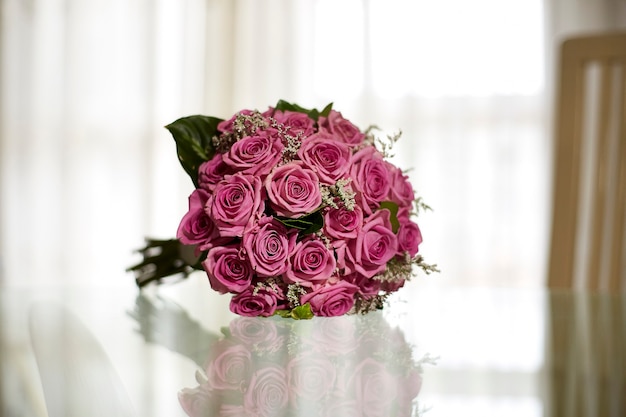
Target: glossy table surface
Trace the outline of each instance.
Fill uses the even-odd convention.
[[[611,416],[626,416],[626,303],[624,297],[528,289],[427,287],[418,281],[411,282],[385,310],[361,316],[301,321],[277,318],[241,318],[228,312],[228,297],[214,294],[202,278],[193,276],[184,282],[138,292],[132,285],[115,287],[0,288],[0,415],[5,416],[371,416]]]

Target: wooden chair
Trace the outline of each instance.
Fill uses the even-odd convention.
[[[548,282],[549,288],[579,288],[582,280],[582,287],[589,290],[618,292],[626,289],[625,223],[626,217],[626,32],[580,37],[567,40],[561,45],[555,123],[556,134],[552,224]]]

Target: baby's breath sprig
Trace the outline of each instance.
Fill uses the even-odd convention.
[[[259,291],[264,290],[276,293],[280,293],[280,289],[278,283],[282,280],[278,277],[270,277],[264,281],[260,281],[255,284],[253,291],[253,295],[258,295]]]
[[[271,122],[271,127],[275,128],[278,132],[278,134],[282,141],[284,146],[282,153],[282,158],[281,163],[286,164],[297,158],[297,153],[305,136],[300,132],[293,136],[289,131],[289,128],[275,120],[274,118],[270,118]]]
[[[354,210],[356,204],[355,199],[356,193],[352,189],[348,187],[351,181],[352,180],[343,178],[336,181],[335,188],[337,196],[341,201],[346,209],[350,211]]]
[[[250,114],[238,113],[233,122],[233,128],[232,132],[222,134],[218,136],[212,136],[212,142],[213,146],[217,152],[224,153],[228,151],[235,142],[245,137],[253,135],[259,130],[264,130],[270,125],[259,111],[255,111]]]
[[[365,132],[366,137],[365,142],[376,147],[378,151],[382,154],[384,158],[391,158],[395,155],[392,151],[394,146],[402,136],[402,132],[403,131],[399,130],[395,133],[386,135],[384,139],[374,133],[374,131],[381,131],[378,127],[372,124]]]
[[[373,278],[384,282],[396,282],[402,280],[408,280],[412,277],[413,267],[418,267],[424,271],[428,275],[435,272],[440,272],[436,264],[430,264],[426,263],[422,255],[419,254],[412,258],[410,257],[408,253],[405,253],[403,258],[396,257],[389,261],[386,269],[383,273],[375,275]]]
[[[382,309],[390,294],[386,293],[366,298],[359,295],[355,295],[355,302],[351,312],[353,314],[362,314],[364,315],[370,312]]]
[[[329,250],[332,249],[332,242],[330,238],[324,234],[323,230],[321,229],[316,232],[315,233],[315,234],[324,244]]]
[[[266,129],[269,125],[265,117],[258,111],[255,111],[250,114],[245,114],[241,113],[237,114],[233,123],[233,129],[238,139],[248,136],[254,135],[258,130],[262,130]]]
[[[402,132],[400,130],[395,133],[386,136],[386,141],[380,138],[377,138],[376,143],[378,149],[385,158],[391,158],[395,155],[392,151],[395,144],[402,136]]]
[[[370,125],[364,132],[365,137],[362,146],[374,146],[376,142],[376,136],[374,132],[375,131],[379,131],[381,130],[378,126],[374,125]]]
[[[435,272],[439,273],[440,271],[438,268],[437,264],[427,264],[424,260],[423,256],[419,255],[418,255],[414,258],[413,262],[415,265],[419,267],[428,275]]]
[[[237,140],[237,136],[233,133],[225,133],[218,136],[212,136],[212,144],[214,149],[219,153],[226,153],[232,146]]]
[[[387,263],[387,267],[384,272],[376,275],[372,278],[384,282],[395,282],[410,279],[412,272],[413,261],[407,252],[403,258],[393,258]]]
[[[422,197],[418,197],[414,200],[413,204],[414,210],[413,214],[417,216],[418,215],[422,212],[428,211],[432,211],[432,208],[429,206],[424,202]]]
[[[348,210],[353,211],[356,204],[355,198],[356,194],[349,186],[351,179],[341,178],[333,185],[324,185],[320,187],[323,204],[336,209],[339,208],[338,201]]]
[[[289,303],[291,307],[296,307],[300,305],[300,296],[306,294],[306,290],[298,283],[288,284],[286,296]]]
[[[283,134],[283,141],[284,147],[282,153],[282,163],[285,164],[290,162],[296,159],[298,150],[299,150],[303,139],[302,135],[300,133],[295,136],[288,134]]]
[[[336,209],[340,207],[337,205],[336,198],[333,194],[331,190],[331,186],[321,185],[320,187],[320,191],[322,199],[322,205]]]

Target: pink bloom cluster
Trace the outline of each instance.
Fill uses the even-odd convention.
[[[214,139],[216,153],[198,168],[197,187],[189,197],[189,209],[180,222],[177,237],[181,243],[196,246],[203,257],[202,265],[214,290],[232,294],[231,311],[242,316],[271,316],[278,310],[288,310],[308,303],[315,316],[337,316],[355,311],[355,304],[363,305],[403,287],[405,276],[394,276],[390,272],[390,264],[407,266],[416,256],[422,239],[418,225],[412,219],[415,196],[407,177],[399,168],[390,163],[376,147],[372,139],[334,109],[315,120],[305,112],[270,109],[264,112],[243,110],[218,125],[218,134]],[[309,223],[316,223],[318,228],[310,233],[304,230]]]
[[[213,416],[333,416],[354,415],[371,417],[406,416],[414,415],[414,401],[418,397],[422,384],[422,365],[427,359],[415,360],[402,332],[387,325],[379,314],[365,316],[350,316],[333,318],[322,323],[302,322],[300,326],[291,326],[283,321],[239,317],[231,322],[225,336],[212,345],[197,379],[199,386],[179,390],[179,403],[189,417]]]

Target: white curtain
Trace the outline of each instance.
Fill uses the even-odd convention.
[[[624,0],[475,0],[415,1],[397,0],[1,0],[0,17],[0,283],[14,285],[71,283],[116,284],[133,280],[123,269],[138,259],[130,252],[141,245],[143,236],[172,237],[186,206],[191,184],[177,164],[173,142],[162,126],[182,116],[197,113],[226,117],[242,108],[264,108],[282,98],[309,107],[322,107],[329,102],[364,128],[373,123],[391,131],[401,129],[404,137],[397,150],[397,163],[411,171],[417,190],[434,209],[420,220],[425,240],[421,248],[429,261],[438,263],[445,273],[424,279],[424,285],[543,285],[550,202],[550,114],[554,48],[558,39],[574,32],[624,27],[626,18]]]

